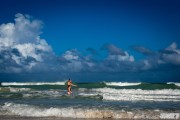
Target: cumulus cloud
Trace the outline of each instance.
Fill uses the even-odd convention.
[[[113,44],[105,44],[100,48],[107,51],[108,53],[107,57],[104,58],[102,62],[101,60],[100,66],[99,64],[98,66],[100,70],[100,71],[104,71],[115,72],[133,71],[135,70],[134,67],[136,66],[134,60],[135,62],[134,56],[130,55],[129,54],[127,51],[124,51],[120,48]]]
[[[77,51],[79,50],[73,49],[71,50],[66,51],[63,55],[62,53],[62,56],[59,58],[64,61],[59,61],[64,63],[60,65],[62,66],[58,68],[64,68],[60,70],[62,70],[70,72],[78,72],[82,70],[83,68],[83,66],[82,59],[79,52]]]
[[[106,50],[107,50],[109,54],[107,58],[105,59],[108,60],[123,61],[133,62],[134,60],[134,56],[128,54],[128,52],[126,51],[121,50],[120,48],[112,44],[104,44],[101,48],[101,49]]]
[[[14,23],[5,23],[0,25],[0,73],[9,73],[32,72],[37,72],[48,71],[62,73],[75,72],[73,73],[80,72],[126,72],[131,72],[146,71],[159,68],[163,65],[169,65],[168,67],[172,65],[180,66],[180,50],[175,42],[174,42],[166,48],[162,50],[158,51],[153,51],[143,46],[134,46],[133,49],[145,55],[149,56],[140,61],[135,61],[135,57],[126,51],[123,50],[117,46],[113,44],[104,44],[100,49],[108,52],[107,56],[100,55],[102,51],[98,51],[92,48],[85,49],[91,54],[83,54],[76,49],[71,49],[66,51],[60,55],[55,55],[50,45],[45,40],[40,37],[41,33],[41,29],[43,24],[40,20],[33,19],[32,17],[28,15],[16,14],[15,16]]]
[[[147,59],[143,60],[142,64],[145,66],[141,68],[145,70],[156,68],[160,65],[165,64],[178,65],[179,67],[180,63],[180,50],[175,42],[174,42],[169,45],[169,46],[164,49],[157,51],[155,51],[155,52],[143,46],[137,46],[133,47],[134,50],[140,52],[145,55],[148,55],[149,57]]]
[[[144,47],[145,46],[133,46],[132,48],[136,51],[141,53],[145,55],[153,55],[155,53],[153,51],[149,49]]]
[[[141,70],[148,70],[152,68],[152,63],[148,60],[143,60]]]
[[[78,60],[79,58],[79,54],[77,50],[75,49],[71,50],[69,50],[65,52],[62,56],[64,59],[69,60]]]
[[[164,62],[165,63],[170,63],[176,65],[180,65],[180,49],[177,48],[177,45],[174,41],[173,43],[163,50],[161,50],[160,55],[160,60]]]
[[[120,48],[116,47],[117,46],[111,44],[110,47],[107,47],[108,55],[107,57],[103,58],[100,60],[96,60],[92,57],[88,55],[82,55],[77,49],[73,49],[65,51],[59,58],[59,66],[57,66],[61,69],[58,69],[62,71],[75,72],[103,72],[101,71],[105,72],[110,71],[108,72],[126,71],[132,69],[133,61],[134,63],[134,58],[133,56],[128,54],[128,52],[120,50]],[[87,49],[90,50],[92,52],[91,50],[95,50],[93,48],[91,49]]]
[[[165,49],[170,50],[176,50],[177,48],[177,44],[174,42]]]
[[[119,48],[116,46],[112,44],[105,44],[100,48],[103,50],[107,50],[109,54],[114,55],[118,55],[125,56],[125,55],[124,51]]]
[[[25,70],[26,71],[31,71],[32,67],[33,67],[40,62],[43,62],[44,58],[46,55],[46,53],[51,54],[53,54],[51,46],[47,44],[45,40],[40,38],[42,23],[41,21],[32,19],[32,17],[28,15],[23,15],[19,13],[15,15],[14,23],[9,23],[0,25],[0,53],[2,57],[0,59],[2,68],[0,71],[3,72],[20,72]]]
[[[58,68],[58,71],[65,72],[79,72],[88,71],[90,68],[91,67],[93,66],[93,62],[92,64],[91,59],[82,55],[81,54],[77,49],[70,49],[72,50],[68,50],[63,53],[63,54],[58,57],[58,60],[56,64],[56,68]]]
[[[123,55],[109,55],[107,58],[107,60],[111,60],[122,61],[134,62],[134,57],[128,54],[128,52],[124,52],[125,55],[121,56]]]

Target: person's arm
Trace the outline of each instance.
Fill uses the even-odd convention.
[[[71,83],[72,86],[78,86],[76,85]]]

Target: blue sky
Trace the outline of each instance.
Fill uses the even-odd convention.
[[[0,52],[0,67],[1,65],[0,75],[1,81],[26,80],[46,80],[50,81],[63,80],[70,77],[77,81],[109,81],[146,81],[155,82],[174,81],[178,82],[180,78],[179,74],[180,70],[180,7],[180,2],[177,0],[96,0],[54,0],[49,1],[39,0],[15,0],[0,0],[1,3],[0,8],[0,43],[1,47]],[[46,76],[42,76],[45,72]],[[13,77],[9,77],[10,73]]]

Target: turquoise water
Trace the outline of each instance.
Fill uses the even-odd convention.
[[[180,112],[180,88],[179,83],[160,83],[156,84],[150,83],[144,83],[110,82],[88,83],[76,83],[79,87],[72,87],[73,93],[72,95],[67,95],[66,82],[56,82],[54,83],[1,83],[0,92],[0,108],[1,114],[9,115],[32,116],[51,116],[62,117],[85,118],[101,118],[108,117],[107,114],[113,118],[124,118],[122,114],[127,114],[124,116],[134,118],[134,116],[143,118],[148,115],[153,114],[149,118],[155,116],[164,117],[164,113],[168,113],[171,118],[171,113],[176,114],[177,119]],[[66,116],[67,111],[69,115]],[[99,117],[96,115],[100,115]]]

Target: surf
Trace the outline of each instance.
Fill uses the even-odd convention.
[[[104,83],[108,86],[133,86],[140,85],[142,83],[140,82],[136,83],[122,82],[106,82]]]
[[[2,81],[1,86],[27,86],[32,85],[30,86],[35,85],[65,85],[65,82],[3,82]]]
[[[92,91],[94,91],[100,94],[101,95],[103,95],[103,100],[107,100],[120,101],[174,101],[179,102],[180,100],[180,90],[176,89],[175,90],[171,89],[154,90],[150,90],[134,89],[122,89],[106,88],[101,88],[97,89],[92,89]]]
[[[167,84],[173,84],[179,87],[180,87],[180,83],[174,82],[167,82]]]
[[[32,117],[52,117],[71,118],[101,118],[106,119],[104,118],[123,119],[179,119],[180,117],[180,113],[175,111],[174,112],[159,110],[133,110],[129,111],[121,110],[110,110],[91,108],[92,109],[86,108],[80,108],[66,107],[68,108],[60,107],[42,107],[33,105],[21,104],[7,102],[3,105],[1,107],[4,112],[2,113],[5,115],[14,115]]]

